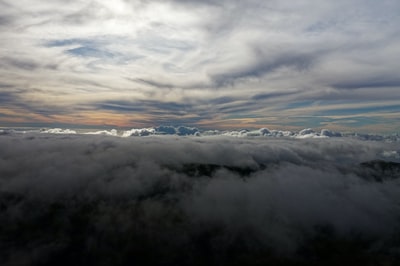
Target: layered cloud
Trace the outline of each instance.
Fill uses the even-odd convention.
[[[395,1],[338,1],[327,3],[305,0],[294,3],[290,1],[221,1],[215,4],[208,1],[115,1],[111,4],[106,1],[98,0],[89,2],[76,0],[66,3],[59,1],[4,1],[0,3],[0,30],[2,35],[0,73],[0,105],[3,123],[21,122],[83,124],[148,127],[167,122],[212,127],[276,126],[282,124],[292,128],[300,126],[315,127],[326,125],[335,130],[358,128],[365,131],[398,131],[399,80],[397,70],[400,66],[397,57],[399,50],[399,4]]]
[[[207,137],[212,136],[218,137],[219,136],[251,138],[294,138],[298,139],[319,138],[337,138],[342,137],[350,139],[390,142],[398,142],[400,139],[398,134],[389,134],[384,135],[380,134],[365,134],[353,132],[339,132],[326,129],[318,130],[310,128],[303,129],[298,131],[282,130],[263,128],[252,130],[245,129],[239,130],[201,130],[195,127],[179,126],[157,126],[159,127],[141,128],[135,128],[127,130],[115,130],[117,129],[92,131],[89,129],[79,129],[75,130],[59,128],[53,128],[31,129],[33,128],[19,129],[5,128],[0,130],[1,135],[23,134],[27,134],[27,135],[36,133],[47,134],[65,134],[63,135],[74,134],[103,135],[126,138],[127,137],[136,137],[157,136],[162,135]]]
[[[400,176],[399,143],[372,142],[343,138],[298,140],[292,139],[233,138],[224,136],[214,137],[178,138],[171,136],[152,136],[134,139],[87,135],[65,135],[32,133],[28,134],[0,134],[0,225],[1,265],[25,264],[29,265],[74,264],[97,265],[105,262],[123,266],[128,263],[178,265],[229,265],[235,261],[245,265],[260,261],[285,265],[307,265],[310,261],[345,266],[349,261],[360,263],[376,257],[393,262],[399,256],[397,236],[399,232]]]

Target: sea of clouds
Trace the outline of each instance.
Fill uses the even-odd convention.
[[[181,126],[157,126],[159,127],[141,128],[135,128],[127,130],[118,130],[114,129],[108,130],[100,130],[96,131],[76,129],[76,130],[57,128],[49,128],[35,129],[31,128],[21,129],[16,129],[6,128],[0,129],[0,135],[13,134],[45,133],[52,134],[77,134],[100,135],[124,137],[137,137],[157,135],[195,136],[217,136],[248,137],[284,137],[304,139],[309,138],[321,138],[344,137],[350,137],[362,140],[387,141],[392,142],[400,141],[400,136],[397,134],[386,135],[345,132],[338,132],[326,129],[319,130],[315,130],[311,128],[306,128],[300,131],[278,130],[270,130],[267,128],[263,128],[252,130],[245,129],[239,130],[227,130],[223,131],[219,130],[201,130],[195,127]]]
[[[94,132],[90,134],[71,134],[76,132],[57,129],[25,132],[2,130],[0,137],[0,265],[125,265],[132,263],[143,265],[290,265],[343,265],[382,261],[393,266],[400,257],[400,142],[391,138],[362,138],[328,131],[316,132],[310,129],[295,133],[269,130],[205,133],[192,128],[160,127],[119,132],[115,130]],[[147,136],[138,138],[124,138],[120,136]]]

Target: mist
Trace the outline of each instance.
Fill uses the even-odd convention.
[[[346,137],[336,138],[265,138],[218,136],[153,136],[124,138],[103,135],[12,134],[0,134],[0,264],[5,265],[124,265],[131,264],[152,265],[314,265],[347,265],[352,263],[370,265],[394,265],[399,256],[400,240],[400,179],[399,142],[364,141]],[[388,264],[367,264],[384,260]]]

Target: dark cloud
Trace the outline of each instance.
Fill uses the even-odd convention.
[[[97,265],[102,264],[125,265],[131,263],[145,265],[230,265],[235,262],[246,265],[262,262],[266,264],[295,265],[307,265],[311,262],[334,265],[369,262],[371,258],[381,258],[388,262],[398,260],[399,208],[400,162],[397,157],[400,152],[398,143],[373,142],[342,138],[305,140],[236,138],[218,137],[192,137],[156,136],[131,139],[102,136],[23,134],[10,132],[0,135],[0,232],[1,265],[23,264],[28,265]]]
[[[108,101],[95,104],[96,108],[115,111],[124,112],[139,112],[137,111],[145,112],[149,114],[162,114],[168,112],[169,115],[180,115],[184,114],[193,108],[193,107],[187,104],[178,102],[165,102],[157,101],[145,100],[143,101]]]
[[[224,97],[219,97],[208,100],[207,103],[214,104],[224,104],[236,101],[238,100],[237,98],[226,96],[222,96]]]
[[[255,107],[259,106],[261,109],[265,103],[253,100],[239,100],[232,97],[218,97],[196,101],[188,100],[184,100],[177,102],[169,102],[144,100],[140,101],[124,101],[126,100],[107,101],[94,104],[92,107],[97,110],[109,110],[114,112],[133,113],[144,113],[156,116],[153,121],[149,121],[149,125],[160,124],[195,124],[200,121],[207,121],[217,114],[222,115],[231,115],[232,113],[251,112]],[[185,120],[184,115],[190,115],[192,117]]]
[[[336,107],[330,110],[329,109],[320,111],[320,115],[328,115],[334,113],[340,115],[344,115],[348,114],[352,115],[357,114],[364,114],[382,112],[391,112],[395,113],[399,111],[400,111],[400,106],[398,105],[387,105],[383,106],[377,106],[359,107],[345,108],[341,108],[339,111]],[[355,118],[356,121],[361,118]],[[375,118],[371,117],[373,118],[369,118],[370,120]]]
[[[127,130],[122,132],[121,136],[124,137],[139,136],[160,135],[164,135],[187,136],[200,136],[200,130],[194,127],[182,126],[157,126],[159,127],[151,128],[143,128]],[[107,134],[106,132],[100,132],[101,134],[106,133],[106,134],[107,135],[111,135],[118,136],[117,132],[114,131],[115,134]],[[111,133],[113,132],[107,132]]]
[[[251,106],[251,102],[243,101],[241,101],[236,103],[225,105],[226,106],[217,107],[217,109],[220,113],[236,115],[240,115],[240,113],[247,112],[248,112],[254,109],[254,106]]]
[[[178,87],[172,84],[159,82],[152,80],[143,79],[141,78],[142,79],[137,79],[131,80],[133,79],[127,79],[129,80],[137,82],[144,84],[149,85],[153,87],[160,88],[168,88],[168,89],[176,87]]]
[[[18,58],[6,57],[2,57],[1,60],[0,66],[7,69],[11,67],[16,68],[21,70],[32,71],[37,69],[41,66],[39,64],[34,61],[30,59],[25,60]]]
[[[254,95],[251,99],[256,101],[260,100],[264,100],[269,99],[278,98],[282,96],[285,96],[297,94],[299,93],[296,91],[283,91],[281,92],[277,92],[263,93]]]
[[[16,98],[18,97],[15,92],[0,91],[0,104],[11,104],[15,103]],[[1,85],[0,86],[0,87],[4,88]]]
[[[254,77],[259,78],[283,67],[289,68],[295,71],[307,71],[311,67],[313,62],[315,59],[316,54],[312,54],[308,55],[304,54],[286,54],[274,58],[270,56],[267,56],[262,53],[258,51],[256,52],[257,60],[254,64],[250,64],[246,66],[244,66],[238,70],[232,70],[226,73],[218,74],[211,74],[211,77],[217,86],[233,85],[237,80]],[[292,51],[288,51],[288,53],[294,52]]]
[[[396,76],[392,76],[394,77],[378,77],[374,78],[368,77],[362,80],[343,81],[339,83],[336,83],[332,84],[332,87],[340,89],[353,89],[372,88],[393,87],[400,87],[400,79]]]
[[[110,101],[102,103],[96,105],[96,108],[114,111],[123,112],[140,112],[145,110],[146,109],[142,106],[136,106],[135,104],[126,102],[114,101]]]
[[[4,16],[0,16],[0,27],[4,27],[8,26],[12,24],[14,20],[14,18],[10,16],[8,16],[2,15]]]
[[[4,89],[5,88],[9,89],[7,88],[13,88],[14,86],[14,85],[6,83],[0,83],[0,88]]]

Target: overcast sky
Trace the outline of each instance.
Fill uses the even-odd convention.
[[[50,125],[59,124],[134,127],[154,126],[162,124],[181,124],[207,128],[241,128],[245,127],[296,128],[312,127],[338,130],[395,132],[400,130],[400,2],[396,0],[275,1],[231,0],[214,1],[178,0],[161,1],[131,0],[96,0],[90,1],[68,0],[0,0],[0,125]]]

